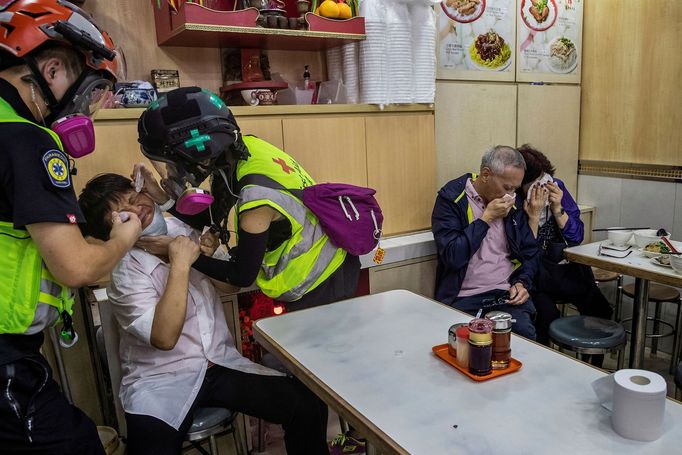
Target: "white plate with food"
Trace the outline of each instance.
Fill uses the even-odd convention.
[[[512,60],[511,49],[507,41],[499,34],[492,30],[488,32],[477,36],[475,40],[470,45],[466,54],[466,61],[470,69],[488,71],[502,71],[506,69],[510,66]]]
[[[656,265],[669,268],[672,268],[672,265],[670,263],[670,257],[667,255],[662,255],[655,257],[651,258],[651,262],[655,264]]]
[[[443,0],[441,7],[446,15],[453,20],[460,23],[469,23],[478,19],[483,13],[486,7],[486,0]]]
[[[558,14],[555,0],[523,0],[522,2],[520,15],[523,21],[530,29],[541,32],[547,30],[553,26],[557,19]]]
[[[661,241],[657,242],[653,242],[648,244],[644,247],[639,249],[639,250],[644,256],[652,258],[657,257],[662,255],[666,255],[671,252],[669,248],[664,242]]]
[[[571,39],[564,37],[557,37],[548,43],[548,66],[552,72],[564,74],[574,71],[578,64],[578,53],[575,44]]]

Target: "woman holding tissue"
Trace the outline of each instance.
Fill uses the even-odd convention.
[[[522,189],[525,196],[524,209],[529,217],[529,224],[542,250],[542,261],[536,276],[534,290],[530,292],[537,311],[535,324],[537,332],[537,341],[548,344],[549,340],[548,332],[550,323],[561,316],[555,304],[557,300],[567,301],[576,305],[582,315],[610,318],[612,310],[608,302],[597,286],[590,267],[580,264],[565,262],[563,255],[563,249],[568,246],[581,244],[584,237],[584,225],[580,218],[580,211],[575,201],[561,180],[554,178],[555,168],[544,154],[527,143],[518,148],[526,163],[527,168],[522,184]]]

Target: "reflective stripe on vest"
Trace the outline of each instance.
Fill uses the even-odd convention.
[[[237,213],[265,205],[269,206],[286,217],[291,226],[291,237],[274,250],[266,252],[256,283],[263,292],[270,297],[289,302],[297,300],[326,280],[344,261],[346,252],[332,244],[322,230],[317,220],[299,199],[287,192],[254,185],[247,185],[241,190]],[[250,173],[266,175],[282,184],[290,183],[294,175],[286,175],[287,182],[282,182],[277,172],[273,172],[271,162],[282,163],[286,161],[294,166],[289,169],[293,172],[302,172],[305,179],[315,184],[310,177],[293,159],[277,148],[259,139],[245,136],[244,140],[252,155],[248,160],[239,162],[237,176],[239,180]]]
[[[33,241],[26,231],[14,229],[11,223],[0,221],[0,248],[3,253],[0,257],[0,268],[3,272],[0,276],[0,306],[3,316],[0,320],[0,333],[27,334],[36,333],[55,322],[63,310],[72,315],[74,301],[70,289],[59,284],[46,267]],[[56,313],[39,307],[45,305],[55,308]]]
[[[473,211],[467,199],[467,216],[468,224],[473,223],[474,219]],[[517,259],[512,259],[511,262],[513,266],[513,270],[515,270],[521,266],[521,262]],[[466,189],[464,189],[453,202],[458,203],[460,199],[465,196],[466,193]],[[476,180],[478,174],[472,173],[472,182]]]
[[[74,299],[70,289],[60,284],[48,270],[33,241],[27,231],[14,229],[11,222],[0,222],[0,296],[0,333],[25,334],[37,333],[55,322],[63,310],[72,315]],[[4,99],[0,98],[0,123],[27,123],[35,126],[50,134],[59,149],[63,150],[62,144],[55,132],[20,117]],[[45,305],[57,311],[51,311],[44,307]]]

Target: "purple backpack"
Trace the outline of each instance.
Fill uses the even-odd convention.
[[[356,256],[369,253],[377,246],[382,233],[383,214],[374,196],[375,189],[340,183],[326,183],[309,186],[302,189],[288,189],[269,177],[258,174],[250,174],[239,180],[239,189],[248,184],[253,184],[279,190],[285,190],[301,200],[306,207],[316,216],[324,233],[329,237],[333,244]]]

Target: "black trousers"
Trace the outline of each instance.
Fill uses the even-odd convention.
[[[549,327],[552,321],[560,317],[560,313],[556,306],[556,300],[564,301],[574,304],[577,308],[581,315],[609,319],[613,311],[608,301],[596,284],[595,279],[590,267],[578,263],[554,264],[544,261],[536,278],[535,289],[530,293],[537,311],[535,323],[537,334],[537,341],[547,345],[549,341]]]
[[[348,253],[342,265],[326,280],[317,287],[303,296],[298,301],[285,303],[287,311],[295,311],[314,307],[350,298],[354,296],[358,283],[360,271],[360,261],[358,257]]]
[[[178,430],[153,417],[144,415],[125,414],[128,432],[127,447],[129,455],[180,454],[184,436],[192,422],[193,413],[196,407],[223,407],[282,425],[285,431],[285,443],[288,455],[307,455],[328,454],[326,438],[327,424],[327,408],[325,404],[296,379],[282,376],[268,376],[245,373],[216,365],[209,368],[199,393],[188,415]]]
[[[50,367],[42,355],[37,353],[0,366],[0,386],[2,390],[0,394],[0,454],[48,454],[52,455],[89,454],[103,455],[105,453],[99,438],[96,427],[92,420],[79,409],[68,402],[53,379]]]

